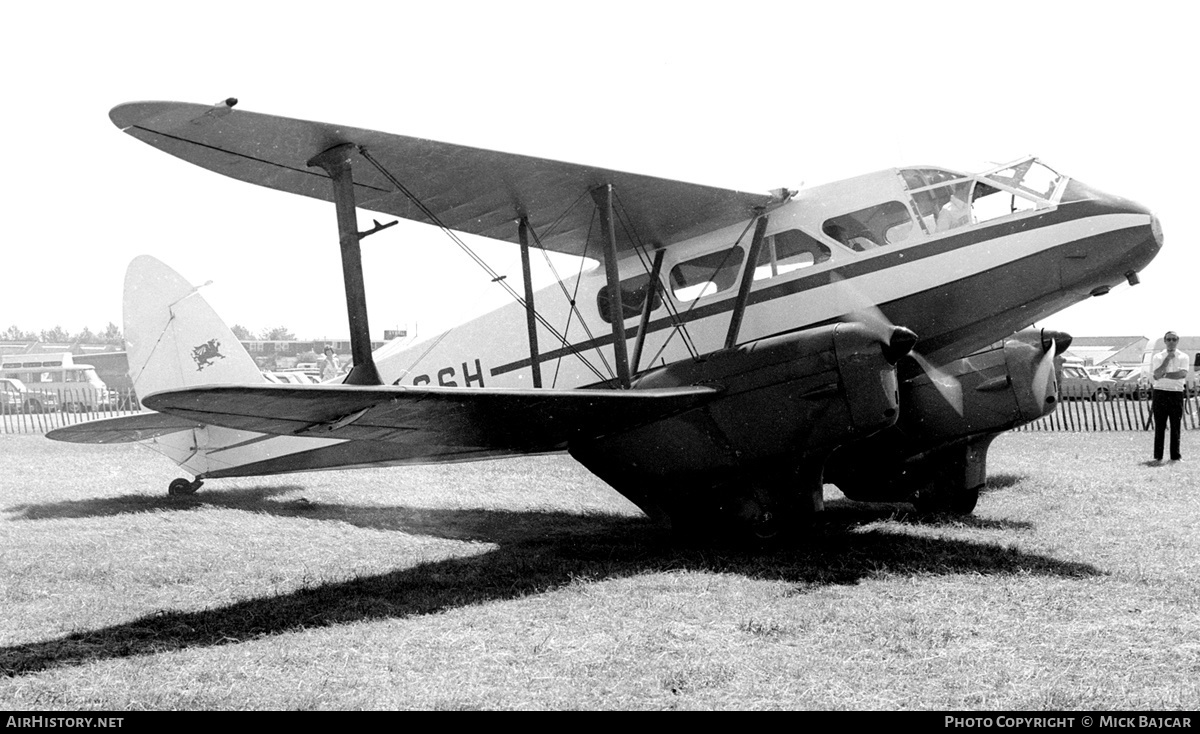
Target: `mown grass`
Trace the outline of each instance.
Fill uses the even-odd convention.
[[[919,518],[905,505],[850,504],[828,486],[826,515],[808,540],[768,554],[726,549],[678,548],[629,504],[564,456],[503,462],[213,481],[191,499],[165,496],[173,465],[138,446],[93,447],[58,445],[37,436],[0,436],[0,707],[20,709],[630,709],[1195,709],[1200,702],[1200,462],[1146,467],[1150,437],[1143,433],[1073,434],[1033,433],[1002,436],[991,449],[989,490],[970,519]],[[1186,433],[1183,455],[1200,458],[1200,432]]]

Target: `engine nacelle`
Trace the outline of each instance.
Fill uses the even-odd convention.
[[[986,479],[986,448],[995,435],[1044,416],[1056,408],[1058,394],[1054,354],[1070,342],[1068,335],[1027,329],[1002,342],[943,367],[941,374],[929,375],[912,359],[901,362],[901,415],[896,425],[863,441],[837,450],[826,465],[826,478],[853,500],[904,501],[923,491],[930,497],[936,484],[939,492],[977,492]]]

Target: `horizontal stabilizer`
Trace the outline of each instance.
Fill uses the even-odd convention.
[[[165,391],[144,398],[144,404],[160,411],[207,424],[271,434],[401,443],[413,447],[466,447],[531,453],[560,450],[573,440],[597,438],[667,417],[707,402],[720,392],[710,387],[688,387],[645,390],[579,390],[420,388],[404,386],[354,386],[342,385],[296,386],[269,385],[265,386],[216,386]]]
[[[193,420],[161,413],[145,413],[138,415],[92,421],[71,425],[50,431],[46,434],[47,438],[64,442],[102,444],[134,442],[148,440],[161,436],[202,427],[202,424]]]

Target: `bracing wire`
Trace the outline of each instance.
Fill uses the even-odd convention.
[[[681,333],[681,338],[693,361],[699,359],[699,351],[674,303],[667,295],[667,284],[661,279],[665,276],[660,272],[660,279],[656,286],[663,295],[663,301],[674,329],[667,341],[676,333]],[[647,275],[652,271],[647,250],[637,233],[626,221],[622,216],[625,212],[625,207],[620,201],[619,193],[615,197],[620,205],[618,209],[621,225],[631,242],[635,242],[635,250]],[[655,360],[661,354],[666,345],[655,355]],[[646,364],[653,364],[652,360]]]
[[[745,236],[756,223],[757,218],[752,218],[748,223],[746,227],[734,242],[734,246],[730,247],[719,265],[714,269],[714,273],[718,272],[724,268],[729,259],[733,254],[734,250],[742,241]],[[652,364],[664,351],[677,331],[673,331],[671,335],[665,341],[648,364]],[[685,318],[696,306],[699,302],[701,298],[698,297],[692,301],[684,315]],[[747,267],[753,267],[752,263]]]
[[[540,237],[532,230],[535,242],[542,251],[561,290],[570,307],[564,334],[569,330],[573,318],[577,316],[578,320],[590,343],[595,343],[595,337],[579,309],[577,302],[578,289],[580,285],[583,266],[591,240],[595,219],[594,211],[585,240],[584,250],[580,257],[580,272],[577,274],[574,293],[569,293],[566,288],[565,282],[558,274],[557,270],[550,261],[546,249],[542,247]],[[607,360],[602,350],[597,346],[595,350],[604,367],[609,373],[609,379],[615,378],[614,370]],[[556,384],[561,363],[561,357],[556,367],[554,380]]]
[[[524,308],[529,308],[523,297],[498,273],[479,256],[452,230],[441,222],[440,218],[394,176],[364,148],[360,146],[357,151],[370,163],[422,212],[431,222],[445,233],[452,241],[487,273],[491,279],[505,289],[514,300]],[[536,320],[554,336],[564,347],[580,356],[581,361],[602,381],[608,379],[593,365],[579,354],[578,350],[541,315],[534,310],[534,315]]]

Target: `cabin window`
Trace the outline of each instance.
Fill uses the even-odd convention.
[[[679,301],[690,301],[727,290],[736,284],[739,271],[745,257],[744,249],[738,245],[728,249],[712,253],[677,264],[671,271],[670,280],[673,294]]]
[[[798,229],[791,229],[764,238],[759,254],[754,273],[754,280],[768,279],[823,262],[831,258],[831,249]]]
[[[629,319],[640,315],[644,307],[650,284],[650,274],[643,274],[619,282],[621,296],[622,318]],[[607,323],[612,323],[611,303],[609,287],[606,285],[599,290],[597,297],[597,304],[600,316]],[[659,309],[662,305],[660,289],[656,289],[651,311]]]
[[[892,201],[826,220],[821,229],[826,235],[859,252],[882,246],[900,244],[908,240],[912,235],[914,230],[912,217],[907,207],[899,201]]]

